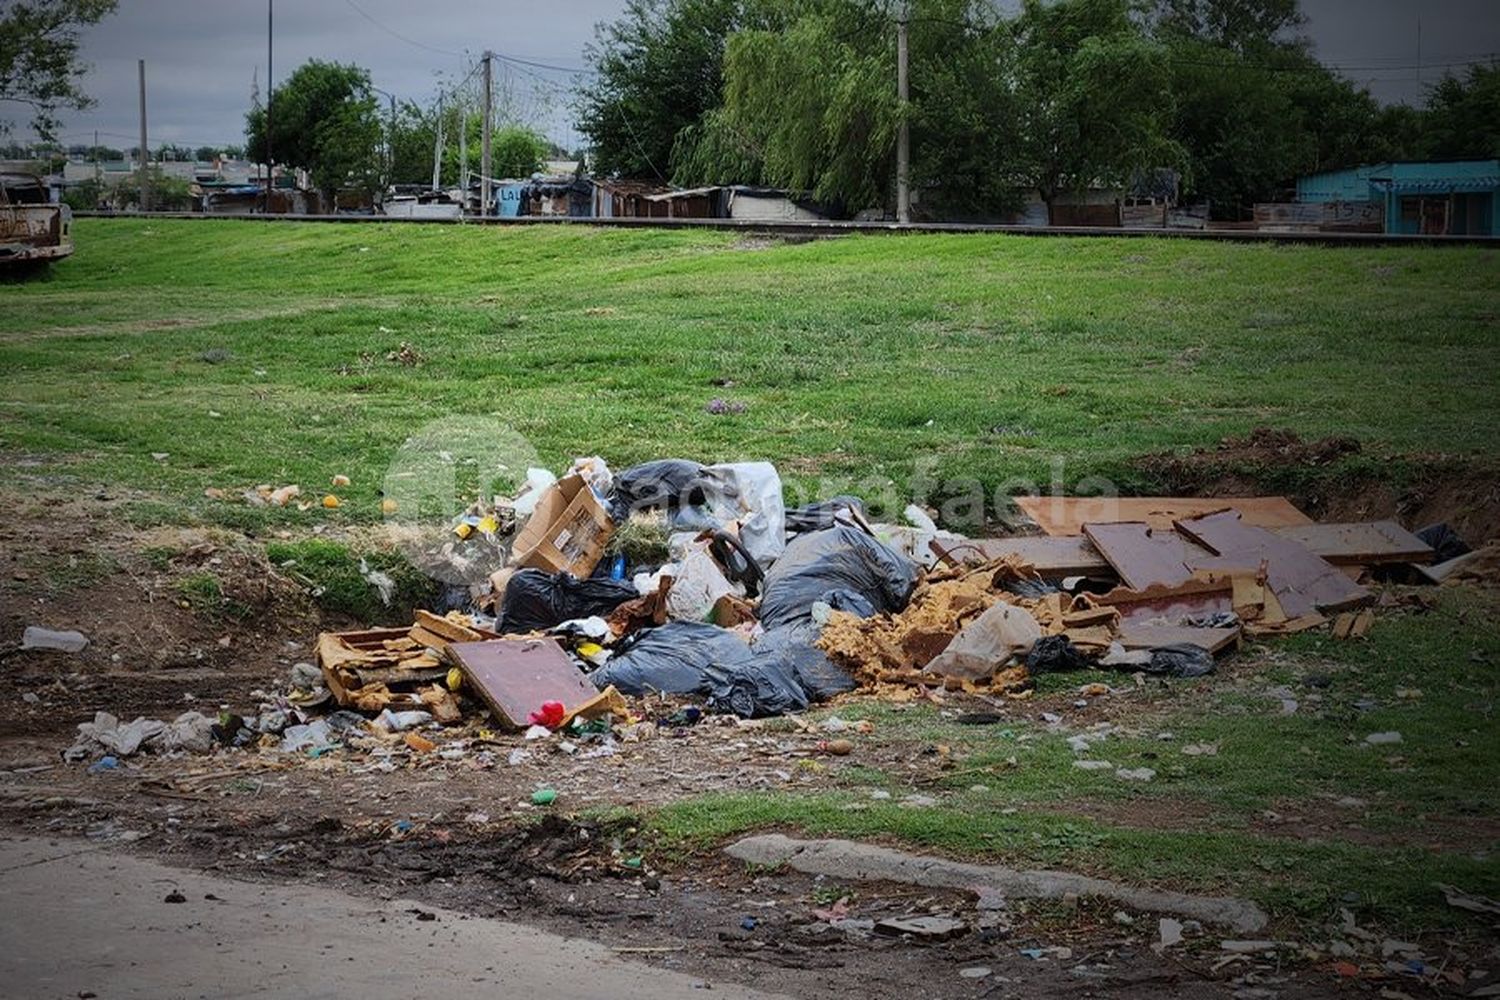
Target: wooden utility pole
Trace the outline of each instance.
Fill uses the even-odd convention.
[[[272,135],[272,107],[274,99],[273,40],[273,0],[268,0],[267,41],[268,76],[265,124],[266,192],[265,212],[269,215],[272,211],[273,170]]]
[[[908,115],[909,90],[908,71],[908,34],[909,4],[904,0],[899,5],[897,25],[897,80],[900,117],[897,139],[897,211],[898,223],[911,223],[909,179],[910,158]]]
[[[431,190],[435,192],[440,189],[441,181],[441,159],[444,146],[443,138],[444,120],[443,97],[440,90],[438,97],[437,105],[435,146]]]
[[[147,116],[145,61],[141,58],[138,63],[140,127],[139,200],[139,211],[144,212],[150,211],[150,189],[148,169],[149,162]]]
[[[491,168],[492,116],[493,112],[492,89],[492,53],[486,49],[483,58],[483,109],[481,171],[481,216],[488,216],[491,192],[490,176]]]

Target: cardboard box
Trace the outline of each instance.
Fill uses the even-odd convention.
[[[511,563],[520,566],[541,569],[552,573],[568,571],[581,580],[591,575],[614,531],[614,522],[581,475],[569,474],[547,489],[538,501],[533,514],[516,538]]]

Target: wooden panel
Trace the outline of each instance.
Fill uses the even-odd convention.
[[[467,643],[452,643],[447,653],[462,669],[468,682],[496,714],[499,720],[515,727],[526,727],[531,712],[538,711],[546,701],[559,701],[570,713],[597,696],[599,692],[555,639],[504,639]]]
[[[1120,631],[1117,640],[1127,649],[1154,649],[1172,645],[1187,644],[1197,645],[1216,653],[1238,641],[1240,631],[1239,627],[1199,628],[1181,626],[1146,624],[1126,624]]]
[[[1176,521],[1232,508],[1241,513],[1246,524],[1268,528],[1312,524],[1312,520],[1283,497],[1215,498],[1111,497],[1088,497],[1018,496],[1013,499],[1019,508],[1048,535],[1059,536],[1081,535],[1085,524],[1130,521],[1142,521],[1152,528],[1170,530]]]
[[[1281,537],[1291,539],[1327,561],[1336,565],[1364,565],[1397,562],[1429,563],[1433,557],[1433,549],[1394,521],[1325,523],[1277,528],[1274,532]]]
[[[1209,554],[1173,530],[1154,529],[1143,522],[1118,522],[1107,524],[1089,524],[1084,526],[1085,535],[1115,570],[1125,584],[1134,589],[1143,589],[1153,585],[1176,586],[1191,578],[1192,573],[1187,564],[1190,559],[1202,557]]]
[[[1230,611],[1234,609],[1233,580],[1229,574],[1206,574],[1173,587],[1155,586],[1138,590],[1122,586],[1092,598],[1094,603],[1116,608],[1121,614],[1123,624],[1133,624],[1160,618],[1175,620],[1186,616]]]
[[[1013,557],[1027,563],[1042,577],[1059,577],[1108,573],[1111,566],[1085,537],[1079,536],[1023,536],[1008,538],[980,539],[954,544],[948,548],[950,554],[961,560],[976,547],[986,560]]]
[[[1193,568],[1254,570],[1265,564],[1267,582],[1288,617],[1296,618],[1320,611],[1344,610],[1367,603],[1372,597],[1367,590],[1352,581],[1335,567],[1292,540],[1246,522],[1233,510],[1177,522],[1177,529],[1216,554],[1217,558],[1192,561]]]

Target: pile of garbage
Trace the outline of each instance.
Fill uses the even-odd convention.
[[[423,614],[411,629],[322,636],[318,652],[327,687],[341,706],[371,713],[393,707],[431,711],[442,722],[463,714],[465,699],[482,703],[500,724],[525,728],[544,704],[562,705],[562,718],[588,718],[621,697],[663,694],[697,698],[707,710],[750,718],[785,714],[859,687],[902,700],[946,689],[991,697],[1026,698],[1040,673],[1100,667],[1182,679],[1213,673],[1216,655],[1236,647],[1243,635],[1273,635],[1326,627],[1343,639],[1367,632],[1373,595],[1358,581],[1367,571],[1414,565],[1435,580],[1434,547],[1393,522],[1318,525],[1283,498],[1020,498],[1041,533],[979,540],[939,528],[926,511],[911,505],[898,524],[873,523],[859,497],[843,496],[787,510],[778,471],[766,461],[709,465],[681,459],[654,460],[616,473],[598,456],[577,460],[561,478],[533,468],[520,494],[473,507],[453,524],[455,560],[502,550],[507,564],[469,592],[470,608],[446,618]]]
[[[443,615],[423,611],[407,626],[319,635],[316,665],[298,664],[289,691],[266,698],[258,715],[122,723],[104,716],[82,727],[74,754],[275,743],[314,755],[352,737],[402,735],[414,751],[432,749],[416,729],[465,724],[544,733],[580,733],[639,724],[628,699],[678,699],[745,719],[783,715],[858,688],[900,701],[958,691],[990,699],[1029,697],[1039,674],[1091,668],[1176,678],[1203,677],[1246,635],[1276,635],[1324,627],[1340,639],[1358,639],[1371,628],[1372,578],[1436,582],[1473,570],[1478,558],[1440,525],[1415,535],[1391,521],[1318,525],[1283,498],[1017,498],[1038,532],[978,540],[939,528],[922,508],[908,506],[899,524],[871,522],[861,499],[846,495],[788,510],[778,471],[766,461],[709,465],[681,459],[654,460],[615,474],[601,457],[578,459],[562,477],[532,468],[520,493],[475,505],[452,522],[447,557],[466,566],[503,564],[463,593],[466,606]]]

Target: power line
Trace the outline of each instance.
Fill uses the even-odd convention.
[[[464,53],[455,52],[428,45],[404,35],[391,28],[375,18],[353,0],[345,0],[346,4],[379,29],[394,37],[415,47],[446,56],[462,58]]]

